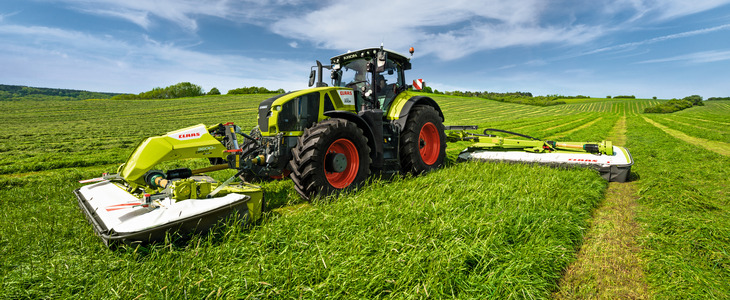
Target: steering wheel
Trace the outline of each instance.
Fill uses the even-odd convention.
[[[357,84],[362,83],[366,83],[367,85],[367,80],[362,80],[358,81],[354,81],[347,84],[346,83],[346,87],[351,88],[357,87]]]

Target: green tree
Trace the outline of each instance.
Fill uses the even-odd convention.
[[[703,97],[702,97],[698,95],[693,95],[689,96],[682,99],[688,101],[693,105],[698,106],[702,106],[704,105],[703,101]]]
[[[183,82],[170,86],[164,89],[166,98],[172,98],[193,97],[200,96],[204,95],[202,87],[188,82]]]
[[[214,87],[206,94],[211,95],[221,95],[220,91],[215,87]]]

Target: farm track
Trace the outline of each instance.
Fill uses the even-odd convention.
[[[690,136],[680,131],[669,128],[650,119],[646,117],[642,116],[645,121],[658,128],[670,135],[684,142],[692,144],[706,149],[719,154],[726,156],[730,156],[730,143],[726,143],[717,141],[708,140],[700,138]]]
[[[605,199],[593,212],[590,228],[584,238],[576,259],[565,271],[560,281],[558,291],[553,294],[553,298],[560,299],[584,299],[588,298],[607,299],[643,299],[650,298],[650,294],[643,270],[645,263],[639,255],[641,250],[636,238],[641,235],[641,229],[636,220],[637,201],[638,200],[636,182],[610,182],[606,191]],[[615,145],[626,145],[626,117],[622,116],[616,123],[608,139],[613,141]]]

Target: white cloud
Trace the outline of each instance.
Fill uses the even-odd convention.
[[[691,63],[704,63],[717,62],[721,61],[730,60],[730,50],[726,51],[710,50],[712,51],[704,51],[681,55],[672,57],[657,59],[647,60],[639,62],[640,64],[659,63],[668,62],[683,61]]]
[[[274,59],[257,59],[236,55],[214,55],[195,51],[169,43],[163,43],[141,36],[138,42],[129,42],[67,30],[37,26],[31,27],[12,25],[0,25],[0,39],[11,42],[0,49],[0,63],[7,72],[0,73],[0,83],[81,89],[100,91],[138,93],[159,86],[165,86],[185,81],[201,85],[206,89],[217,87],[222,91],[245,86],[262,86],[272,89],[283,88],[287,90],[306,88],[306,75],[309,69],[309,62]]]
[[[584,54],[592,54],[611,51],[633,48],[644,45],[657,43],[659,42],[683,38],[691,37],[710,33],[723,30],[730,30],[730,24],[723,25],[678,33],[653,38],[635,42],[628,43],[597,49]]]
[[[462,0],[441,1],[437,0],[406,1],[398,0],[373,0],[366,3],[348,1],[266,0],[124,0],[46,0],[66,3],[79,11],[124,19],[148,30],[156,24],[157,19],[169,21],[184,29],[195,32],[198,28],[197,18],[211,16],[239,23],[249,23],[264,27],[284,37],[313,44],[320,49],[352,50],[384,43],[388,48],[397,50],[415,46],[420,55],[433,54],[444,60],[456,59],[481,51],[511,47],[559,44],[576,45],[592,41],[612,31],[630,30],[637,20],[670,19],[709,10],[730,3],[730,0],[608,0],[587,2],[576,0],[528,0],[520,1],[486,0],[482,1]],[[612,20],[613,24],[597,21],[589,23],[598,14],[606,20]],[[583,23],[577,22],[577,15],[581,15]]]
[[[411,45],[416,46],[420,55],[432,53],[445,60],[456,59],[480,51],[515,46],[535,45],[545,43],[581,43],[594,38],[601,34],[601,28],[580,25],[569,27],[553,25],[541,25],[541,14],[550,3],[535,0],[525,1],[471,1],[457,0],[446,2],[425,0],[414,3],[409,1],[376,1],[368,5],[349,2],[338,2],[308,13],[283,19],[274,23],[271,29],[276,33],[289,38],[311,41],[323,48],[344,50],[360,48],[384,43],[390,49],[405,49]]]
[[[713,9],[725,5],[730,4],[730,0],[695,0],[691,1],[683,0],[645,0],[648,6],[657,11],[661,19],[670,19],[693,14]]]
[[[236,22],[262,25],[281,16],[285,11],[294,11],[285,9],[302,3],[298,0],[157,0],[153,1],[145,0],[45,0],[50,1],[66,3],[72,8],[86,13],[119,18],[129,21],[147,29],[155,23],[152,17],[154,17],[171,22],[184,29],[195,32],[198,28],[197,18],[204,16],[221,18]]]
[[[13,16],[19,13],[20,12],[11,12],[13,13],[1,14],[0,15],[0,22],[3,22],[5,19],[6,18]]]
[[[622,13],[628,13],[633,15],[625,20],[628,23],[642,19],[663,21],[693,14],[709,10],[725,5],[730,4],[730,0],[695,0],[691,1],[683,0],[605,0],[601,1],[592,1],[596,7],[602,7],[602,13],[609,15],[616,16]]]

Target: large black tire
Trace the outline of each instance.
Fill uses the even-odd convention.
[[[358,186],[369,177],[371,160],[369,155],[370,149],[367,144],[367,140],[362,131],[355,123],[342,119],[327,119],[309,128],[305,129],[303,134],[298,140],[297,146],[292,149],[292,160],[290,161],[291,177],[298,193],[305,199],[309,200],[318,195],[324,196],[344,190],[351,189]]]
[[[446,139],[442,119],[436,110],[430,106],[414,106],[410,112],[404,129],[401,134],[401,151],[400,155],[401,161],[401,170],[404,174],[409,173],[416,175],[424,173],[438,168],[443,164],[445,159]]]

